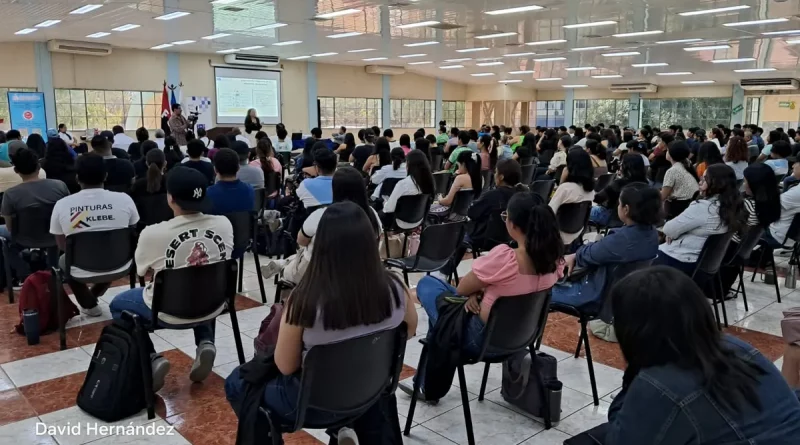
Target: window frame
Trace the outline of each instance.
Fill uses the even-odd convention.
[[[621,127],[627,126],[629,122],[629,114],[630,106],[629,99],[575,99],[573,102],[573,125],[578,125],[582,126],[587,123],[592,125],[596,125],[602,122],[607,127],[611,125],[617,125]],[[590,110],[601,107],[611,107],[610,113],[599,117],[590,113]]]
[[[442,115],[440,119],[446,121],[449,127],[465,128],[467,119],[466,118],[466,101],[442,101]]]
[[[115,125],[121,125],[128,130],[132,130],[143,127],[151,131],[161,128],[161,91],[111,90],[71,88],[54,88],[56,115],[57,124],[65,123],[70,131],[84,131],[97,129],[102,131],[111,128]]]
[[[550,128],[556,128],[565,125],[565,100],[547,100],[529,102],[529,126],[533,127],[540,126]],[[540,114],[544,120],[540,122]],[[543,108],[538,104],[544,104]],[[544,110],[544,113],[539,113]],[[560,109],[558,106],[560,103]]]
[[[708,130],[719,124],[730,124],[732,97],[694,97],[687,98],[640,99],[639,121],[641,126],[648,125],[654,128],[664,129],[670,125],[680,125],[686,129],[695,126]]]
[[[320,96],[318,98],[320,102],[320,120],[321,128],[337,128],[344,126],[347,128],[366,128],[374,126],[382,127],[382,98],[352,97],[342,97]],[[354,111],[363,109],[366,113],[363,123],[349,120],[343,118],[343,113],[337,112],[337,108],[343,110],[347,110]],[[364,101],[360,105],[356,101]]]
[[[437,123],[435,113],[435,100],[425,99],[402,99],[396,98],[390,100],[391,120],[389,128],[402,128],[406,129],[423,128],[435,128]],[[418,113],[422,112],[422,118],[417,115],[412,117],[411,113]]]

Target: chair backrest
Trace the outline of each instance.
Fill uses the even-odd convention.
[[[450,208],[450,216],[457,216],[466,217],[469,209],[474,199],[475,191],[471,189],[465,190],[459,190],[454,197],[453,202]]]
[[[685,200],[666,200],[664,203],[664,209],[665,219],[668,220],[675,218],[688,208],[691,203],[694,199],[689,199]]]
[[[562,204],[558,209],[557,216],[559,227],[561,231],[570,234],[580,233],[586,227],[591,209],[592,201],[583,201],[579,203]]]
[[[482,190],[485,190],[489,189],[491,180],[492,172],[491,170],[481,170],[481,174],[483,187]]]
[[[267,188],[254,188],[254,201],[253,210],[256,214],[260,214],[265,208],[266,204],[266,198],[269,193]]]
[[[106,184],[104,188],[107,190],[115,192],[126,193],[131,189],[131,184],[118,184],[110,185]]]
[[[603,291],[603,304],[600,310],[599,317],[610,324],[613,320],[613,315],[612,300],[610,297],[610,291],[614,284],[635,271],[649,267],[655,259],[655,258],[645,260],[623,263],[612,266],[608,271],[606,282]]]
[[[596,179],[595,188],[595,192],[599,192],[606,188],[611,182],[613,178],[613,173],[606,173],[601,175]]]
[[[541,197],[545,202],[549,202],[551,196],[555,185],[555,180],[538,180],[532,182],[530,186],[530,191],[535,194]]]
[[[204,318],[215,312],[226,302],[232,302],[236,292],[238,266],[235,258],[203,265],[161,270],[155,274],[152,307],[154,321],[159,313],[165,313],[179,318],[192,319]]]
[[[759,242],[764,232],[764,228],[760,226],[751,226],[746,232],[743,237],[741,237],[736,255],[741,261],[745,261],[749,259],[755,247]]]
[[[541,291],[523,295],[503,297],[497,299],[492,307],[489,317],[485,339],[479,359],[488,351],[492,353],[504,353],[509,354],[526,348],[533,344],[542,333],[546,322],[551,296],[551,289]]]
[[[407,223],[415,223],[419,221],[422,224],[430,207],[430,196],[426,194],[420,194],[418,195],[410,195],[402,196],[398,199],[395,210],[395,219]]]
[[[55,238],[50,232],[50,223],[53,210],[55,203],[47,205],[38,205],[20,209],[16,214],[12,215],[11,236],[13,242],[19,245],[30,248],[43,248],[54,247],[56,244]]]
[[[557,167],[553,176],[556,183],[560,184],[563,171],[566,167],[566,165],[562,165]]]
[[[707,239],[699,256],[693,276],[698,272],[702,272],[709,275],[716,274],[720,268],[727,251],[728,246],[733,236],[733,232],[727,232],[729,233],[711,235]]]
[[[417,258],[421,257],[434,262],[447,261],[453,254],[458,246],[462,243],[465,222],[453,222],[451,223],[428,225],[422,232],[418,249]]]
[[[532,156],[524,158],[520,157],[519,159],[521,167],[522,166],[532,165],[533,163],[534,157]]]
[[[136,199],[137,207],[140,217],[140,224],[148,226],[172,219],[174,215],[172,210],[169,206],[166,193],[159,193],[139,197]]]
[[[506,227],[506,223],[503,220],[501,215],[506,209],[500,208],[490,214],[486,226],[482,248],[482,250],[488,250],[500,244],[506,244],[511,241],[511,238]]]
[[[243,211],[223,215],[231,222],[233,230],[234,240],[233,246],[234,250],[239,250],[246,249],[249,245],[253,235],[253,231],[254,213],[249,211]]]
[[[521,183],[527,185],[531,184],[535,170],[535,166],[531,164],[527,165],[523,165],[521,168],[522,173],[521,178]]]
[[[297,417],[294,430],[303,427],[306,409],[311,408],[344,416],[356,415],[367,410],[386,391],[396,387],[402,367],[407,337],[407,328],[405,323],[401,323],[399,327],[369,334],[335,343],[312,347],[307,353],[303,364]]]
[[[794,215],[791,225],[787,231],[786,240],[790,239],[796,242],[800,242],[800,213]]]
[[[77,232],[66,237],[65,272],[69,277],[71,268],[75,267],[99,275],[106,274],[121,269],[133,259],[135,249],[134,228],[127,227],[119,229],[99,231]]]
[[[452,180],[452,175],[446,171],[438,172],[433,174],[435,190],[436,195],[445,195],[448,193],[451,180]]]
[[[435,154],[431,156],[431,170],[434,172],[440,171],[442,167],[443,155],[439,154]]]
[[[392,193],[398,182],[402,181],[402,178],[385,178],[381,184],[381,188],[380,192],[381,196],[391,196]]]

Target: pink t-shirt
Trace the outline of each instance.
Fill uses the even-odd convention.
[[[411,148],[406,146],[401,146],[401,147],[403,150],[405,155],[409,155],[408,154],[411,150]]]
[[[271,160],[273,171],[278,172],[282,171],[281,170],[281,165],[277,158],[273,157]],[[261,167],[261,163],[259,159],[257,159],[250,162],[249,165],[254,166],[259,168]]]
[[[520,273],[515,251],[507,245],[495,246],[488,254],[473,261],[472,271],[480,281],[487,284],[481,304],[481,314],[487,317],[492,306],[497,298],[521,295],[536,292],[550,288],[563,276],[563,267],[559,266],[556,272],[542,275],[529,275]]]

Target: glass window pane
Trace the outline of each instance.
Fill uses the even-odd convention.
[[[106,91],[105,94],[105,102],[107,103],[114,104],[118,104],[122,105],[123,101],[122,97],[123,95],[121,91]]]
[[[85,103],[86,103],[84,90],[69,90],[70,92],[70,101],[72,104]]]
[[[75,131],[80,130],[85,130],[88,128],[87,125],[87,120],[85,116],[73,116],[72,118],[72,122],[71,129]]]
[[[55,100],[57,104],[60,103],[64,103],[69,104],[70,102],[70,95],[69,90],[61,89],[55,89]],[[4,93],[0,92],[1,93],[2,93],[3,97],[5,97],[5,93]]]
[[[85,94],[86,96],[86,104],[100,104],[105,103],[105,92],[98,90],[86,90]]]

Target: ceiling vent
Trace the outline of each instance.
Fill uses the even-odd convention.
[[[466,26],[450,23],[437,23],[439,24],[430,25],[429,28],[431,28],[443,30],[451,30],[463,28]]]
[[[84,42],[61,40],[50,40],[48,43],[48,51],[53,52],[97,56],[107,56],[111,54],[112,50],[112,46],[108,44],[98,43]]]
[[[365,68],[366,73],[370,74],[393,75],[401,75],[406,73],[405,68],[401,67],[393,66],[367,65]]]
[[[640,83],[636,84],[612,84],[610,88],[611,92],[618,93],[633,93],[637,92],[656,93],[658,90],[658,86],[653,84],[645,83]]]
[[[225,63],[232,65],[242,65],[264,67],[274,67],[278,65],[281,59],[277,56],[262,55],[250,54],[240,54],[231,54],[225,55],[224,59]]]
[[[743,79],[740,81],[740,85],[743,90],[767,91],[772,90],[796,90],[800,89],[800,83],[798,80],[789,78],[775,78],[771,79],[767,78],[768,79]]]

